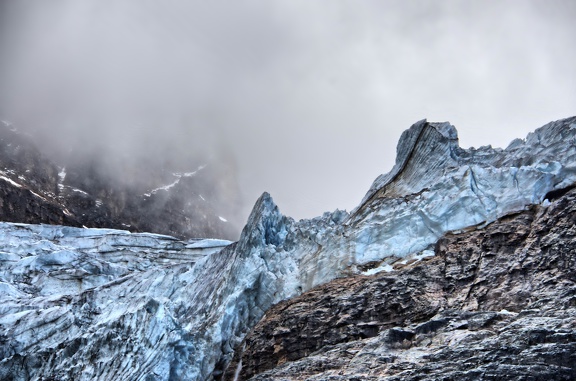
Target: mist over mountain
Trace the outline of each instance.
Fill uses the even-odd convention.
[[[418,119],[448,120],[459,126],[462,146],[506,146],[514,137],[526,135],[531,126],[574,113],[576,78],[572,60],[576,54],[574,20],[576,9],[573,0],[531,1],[434,2],[372,1],[357,3],[342,1],[185,1],[5,0],[0,3],[0,116],[36,136],[44,151],[100,156],[97,161],[110,173],[126,172],[126,180],[138,177],[129,175],[131,162],[159,160],[177,172],[222,151],[236,160],[246,219],[252,203],[264,191],[270,191],[285,212],[297,218],[314,216],[338,208],[352,209],[363,197],[362,192],[383,169],[393,165],[395,144],[405,126]]]
[[[192,238],[220,238],[237,239],[241,223],[241,206],[234,159],[221,156],[216,159],[208,157],[175,164],[161,159],[150,150],[151,156],[141,158],[125,155],[120,161],[118,155],[110,155],[103,151],[93,152],[69,150],[63,153],[43,152],[33,137],[21,132],[13,125],[0,121],[0,220],[23,223],[66,225],[80,227],[111,228],[128,230],[134,232],[149,232],[169,235],[183,239]],[[76,150],[82,150],[81,146],[74,146]]]

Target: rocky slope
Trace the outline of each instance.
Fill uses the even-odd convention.
[[[50,302],[36,303],[54,292],[51,283],[36,274],[59,269],[58,256],[50,249],[38,254],[40,266],[28,266],[29,259],[12,257],[12,267],[0,274],[11,293],[10,305],[0,315],[3,377],[16,380],[38,379],[49,376],[61,380],[140,380],[206,380],[227,377],[286,377],[292,371],[294,376],[321,356],[345,359],[338,351],[347,342],[351,343],[349,356],[375,348],[349,367],[326,363],[328,368],[349,373],[349,379],[365,377],[364,359],[374,365],[393,361],[388,346],[381,345],[380,336],[387,337],[401,358],[390,366],[389,376],[418,377],[418,365],[434,374],[433,362],[417,357],[430,343],[431,356],[452,356],[444,338],[458,338],[460,333],[479,345],[477,354],[461,352],[465,363],[498,366],[498,354],[508,354],[511,360],[502,361],[502,366],[523,364],[524,351],[541,348],[523,344],[508,348],[506,343],[524,338],[521,323],[532,316],[526,312],[540,295],[554,294],[554,286],[572,287],[568,280],[573,274],[560,269],[572,260],[567,253],[560,257],[564,264],[532,262],[539,249],[532,242],[545,232],[521,228],[529,221],[538,221],[550,202],[556,203],[576,182],[576,117],[546,125],[503,150],[489,147],[464,150],[459,147],[455,128],[447,123],[418,122],[403,134],[398,146],[398,160],[392,172],[377,179],[360,206],[350,214],[339,210],[311,220],[298,221],[282,215],[267,193],[258,200],[239,241],[205,257],[138,269],[136,256],[127,255],[123,263],[130,271],[110,282],[73,290]],[[572,298],[567,293],[566,302],[549,303],[555,314],[539,314],[543,326],[552,322],[551,339],[541,339],[543,351],[562,341],[569,349],[553,351],[569,362],[574,327],[565,322],[564,308],[571,315]],[[510,228],[518,232],[517,244],[536,251],[520,251],[527,259],[504,264],[505,234]],[[336,289],[329,307],[316,303],[330,288]],[[293,305],[302,317],[286,318],[278,311]],[[549,370],[556,364],[560,375],[567,374],[566,366],[542,360],[541,367]],[[96,247],[91,255],[106,262],[107,247]],[[485,356],[481,348],[492,348],[490,341],[507,349]],[[476,248],[478,242],[494,228],[502,231]],[[28,238],[10,235],[9,241],[19,248]],[[554,233],[548,239],[561,247],[567,243]],[[303,331],[301,336],[290,336],[291,323]],[[320,380],[337,376],[312,369]],[[453,372],[475,371],[479,365],[453,369]],[[493,333],[510,325],[510,336]],[[246,336],[261,319],[263,323],[245,340]],[[476,242],[459,234],[477,234]],[[503,226],[516,213],[511,228]],[[276,303],[296,298],[270,311]],[[381,295],[373,307],[371,294]],[[409,268],[389,272],[403,263]],[[328,330],[318,325],[327,318]],[[379,367],[372,375],[387,374]],[[486,254],[485,247],[492,247],[494,255]],[[304,347],[290,346],[300,340]],[[471,242],[460,247],[458,240]],[[420,259],[423,265],[409,264]],[[300,308],[309,305],[308,314]]]
[[[85,154],[61,155],[58,164],[46,153],[38,149],[32,137],[20,132],[8,123],[0,121],[0,220],[10,222],[60,224],[69,226],[126,229],[136,232],[151,232],[185,238],[201,237],[238,238],[237,220],[240,206],[237,186],[232,162],[220,160],[192,166],[181,172],[171,171],[169,166],[160,165],[156,161],[125,164],[121,162],[105,165],[101,163],[102,158]]]
[[[447,234],[435,244],[434,255],[415,262],[398,261],[393,270],[370,276],[355,276],[335,280],[271,308],[247,337],[228,374],[228,379],[245,380],[480,380],[574,380],[576,373],[576,191],[572,190],[557,199],[496,221],[486,227],[456,234]]]

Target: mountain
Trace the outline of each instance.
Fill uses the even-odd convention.
[[[234,162],[231,158],[212,160],[202,163],[190,163],[187,169],[176,171],[174,166],[164,165],[152,157],[146,161],[117,160],[104,164],[106,154],[87,153],[80,148],[67,155],[60,155],[56,161],[53,155],[39,149],[34,137],[24,134],[6,122],[0,122],[0,220],[10,222],[58,224],[70,226],[125,229],[137,232],[151,232],[183,238],[214,237],[232,239],[237,238],[239,230],[236,226],[240,209],[239,190],[235,178]]]
[[[571,190],[546,204],[533,206],[524,211],[501,218],[484,227],[445,235],[434,245],[434,255],[395,263],[390,270],[371,276],[359,275],[334,280],[272,307],[245,339],[229,371],[228,379],[276,380],[573,380],[576,374],[576,234],[576,190]]]
[[[10,380],[48,379],[67,380],[207,380],[216,379],[337,380],[372,379],[409,380],[495,380],[571,380],[576,371],[576,290],[574,238],[576,183],[576,116],[551,123],[499,150],[488,147],[460,149],[456,129],[448,123],[417,122],[401,136],[394,169],[376,180],[359,206],[351,212],[337,211],[309,220],[297,221],[282,215],[268,193],[259,198],[238,241],[230,244],[178,240],[164,236],[41,225],[3,224],[1,282],[4,303],[0,311],[0,378]]]

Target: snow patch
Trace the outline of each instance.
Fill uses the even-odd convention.
[[[182,173],[173,173],[174,176],[181,177],[191,177],[195,175],[201,170],[202,170],[207,166],[205,165],[200,165],[195,171]]]
[[[220,216],[217,217],[221,220],[220,221],[224,222],[228,222],[228,220]]]
[[[386,263],[387,264],[384,264],[375,268],[370,269],[361,273],[361,274],[366,275],[373,275],[384,271],[388,272],[392,272],[395,270],[394,269],[390,264]]]
[[[60,183],[64,182],[67,172],[66,174],[66,169],[67,168],[63,167],[62,168],[58,174],[59,179]]]
[[[433,250],[424,250],[419,253],[412,255],[407,256],[406,258],[399,262],[397,263],[402,264],[406,264],[411,260],[419,261],[425,258],[429,257],[433,257],[435,254]]]
[[[3,176],[0,176],[0,180],[1,179],[7,182],[16,187],[21,188],[22,188],[22,185],[17,183],[11,179],[7,177]]]
[[[77,188],[71,188],[72,191],[78,193],[84,194],[85,195],[89,195],[88,193],[84,191]]]
[[[33,195],[45,201],[49,201],[46,198],[31,190],[29,190]]]
[[[207,166],[205,165],[201,165],[197,170],[192,172],[178,173],[172,173],[172,175],[176,177],[175,181],[167,185],[156,188],[147,193],[144,194],[145,197],[150,197],[160,191],[168,191],[179,183],[181,178],[184,177],[190,177],[194,176],[197,172],[205,168]]]

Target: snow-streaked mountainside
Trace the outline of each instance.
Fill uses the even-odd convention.
[[[85,152],[86,147],[72,147],[70,151],[56,154],[36,140],[7,122],[0,122],[0,221],[10,222],[55,224],[82,227],[126,229],[135,232],[151,232],[170,235],[184,239],[202,237],[237,239],[239,232],[238,215],[240,210],[239,193],[233,158],[226,156],[208,158],[202,157],[185,164],[154,156],[153,149],[146,158],[133,158],[128,151],[125,155]]]
[[[247,334],[275,303],[294,297],[337,278],[392,272],[394,264],[427,258],[435,254],[435,244],[445,235],[482,228],[503,217],[523,211],[533,205],[545,205],[576,185],[576,116],[548,124],[502,150],[489,147],[465,149],[459,148],[456,129],[448,123],[417,122],[403,134],[399,143],[396,164],[391,172],[376,179],[359,207],[352,212],[336,211],[311,220],[296,221],[281,214],[269,195],[265,194],[257,201],[238,242],[222,247],[223,242],[203,241],[187,242],[163,236],[116,231],[10,224],[0,226],[2,236],[0,284],[3,301],[0,318],[1,349],[0,378],[8,380],[208,380],[221,378]],[[241,370],[242,362],[234,366]]]

